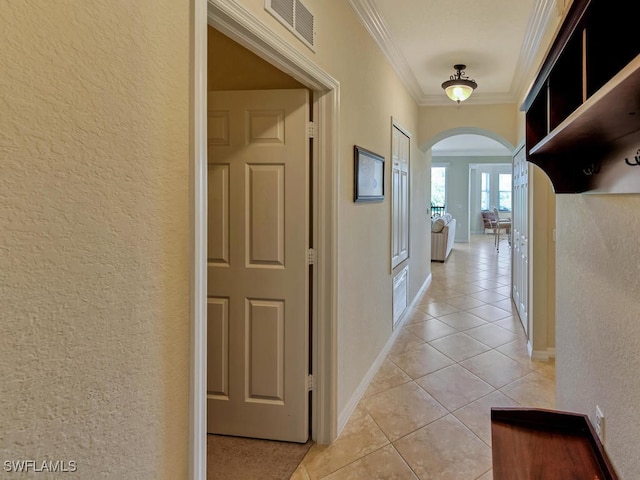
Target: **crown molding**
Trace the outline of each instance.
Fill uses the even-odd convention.
[[[537,0],[526,31],[510,90],[510,93],[515,102],[523,98],[530,86],[530,82],[533,77],[538,66],[534,64],[541,47],[543,47],[542,42],[551,26],[554,19],[559,17],[565,7],[566,0]]]
[[[420,100],[423,96],[423,92],[409,64],[404,56],[392,40],[391,36],[383,19],[377,10],[372,0],[349,0],[350,5],[360,20],[385,56],[400,79],[416,102],[420,103]]]

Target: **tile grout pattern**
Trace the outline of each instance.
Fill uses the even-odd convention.
[[[469,244],[456,243],[447,263],[432,263],[432,283],[410,311],[389,353],[338,439],[330,446],[314,445],[290,479],[295,480],[397,479],[492,480],[491,459],[490,408],[518,406],[555,408],[555,367],[553,363],[536,362],[529,359],[524,331],[510,299],[510,250],[505,244],[498,254],[493,246],[493,236],[475,235]]]

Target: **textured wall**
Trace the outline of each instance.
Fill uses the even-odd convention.
[[[0,12],[0,167],[0,378],[2,382],[0,406],[0,461],[26,459],[76,461],[79,479],[175,479],[187,476],[189,357],[189,8],[188,0],[96,1],[59,0],[52,2],[3,2]]]
[[[640,303],[637,296],[640,289],[640,216],[640,195],[607,196],[603,195],[558,195],[557,200],[557,304],[556,312],[557,346],[557,408],[584,413],[594,418],[596,404],[602,408],[605,416],[605,446],[622,480],[636,480],[640,471],[640,458],[637,453],[640,440]]]

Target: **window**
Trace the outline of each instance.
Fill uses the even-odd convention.
[[[444,213],[446,202],[446,167],[442,166],[434,166],[431,170],[431,213]]]
[[[499,211],[506,211],[510,212],[512,208],[512,174],[499,174],[499,188],[498,207]]]
[[[489,210],[490,198],[490,174],[486,172],[481,172],[481,189],[480,196],[481,194],[480,202],[480,206],[481,210]]]

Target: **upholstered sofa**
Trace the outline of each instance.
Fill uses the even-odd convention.
[[[443,215],[432,219],[431,226],[431,260],[436,261],[445,262],[449,255],[453,247],[455,237],[456,221],[448,212]]]

